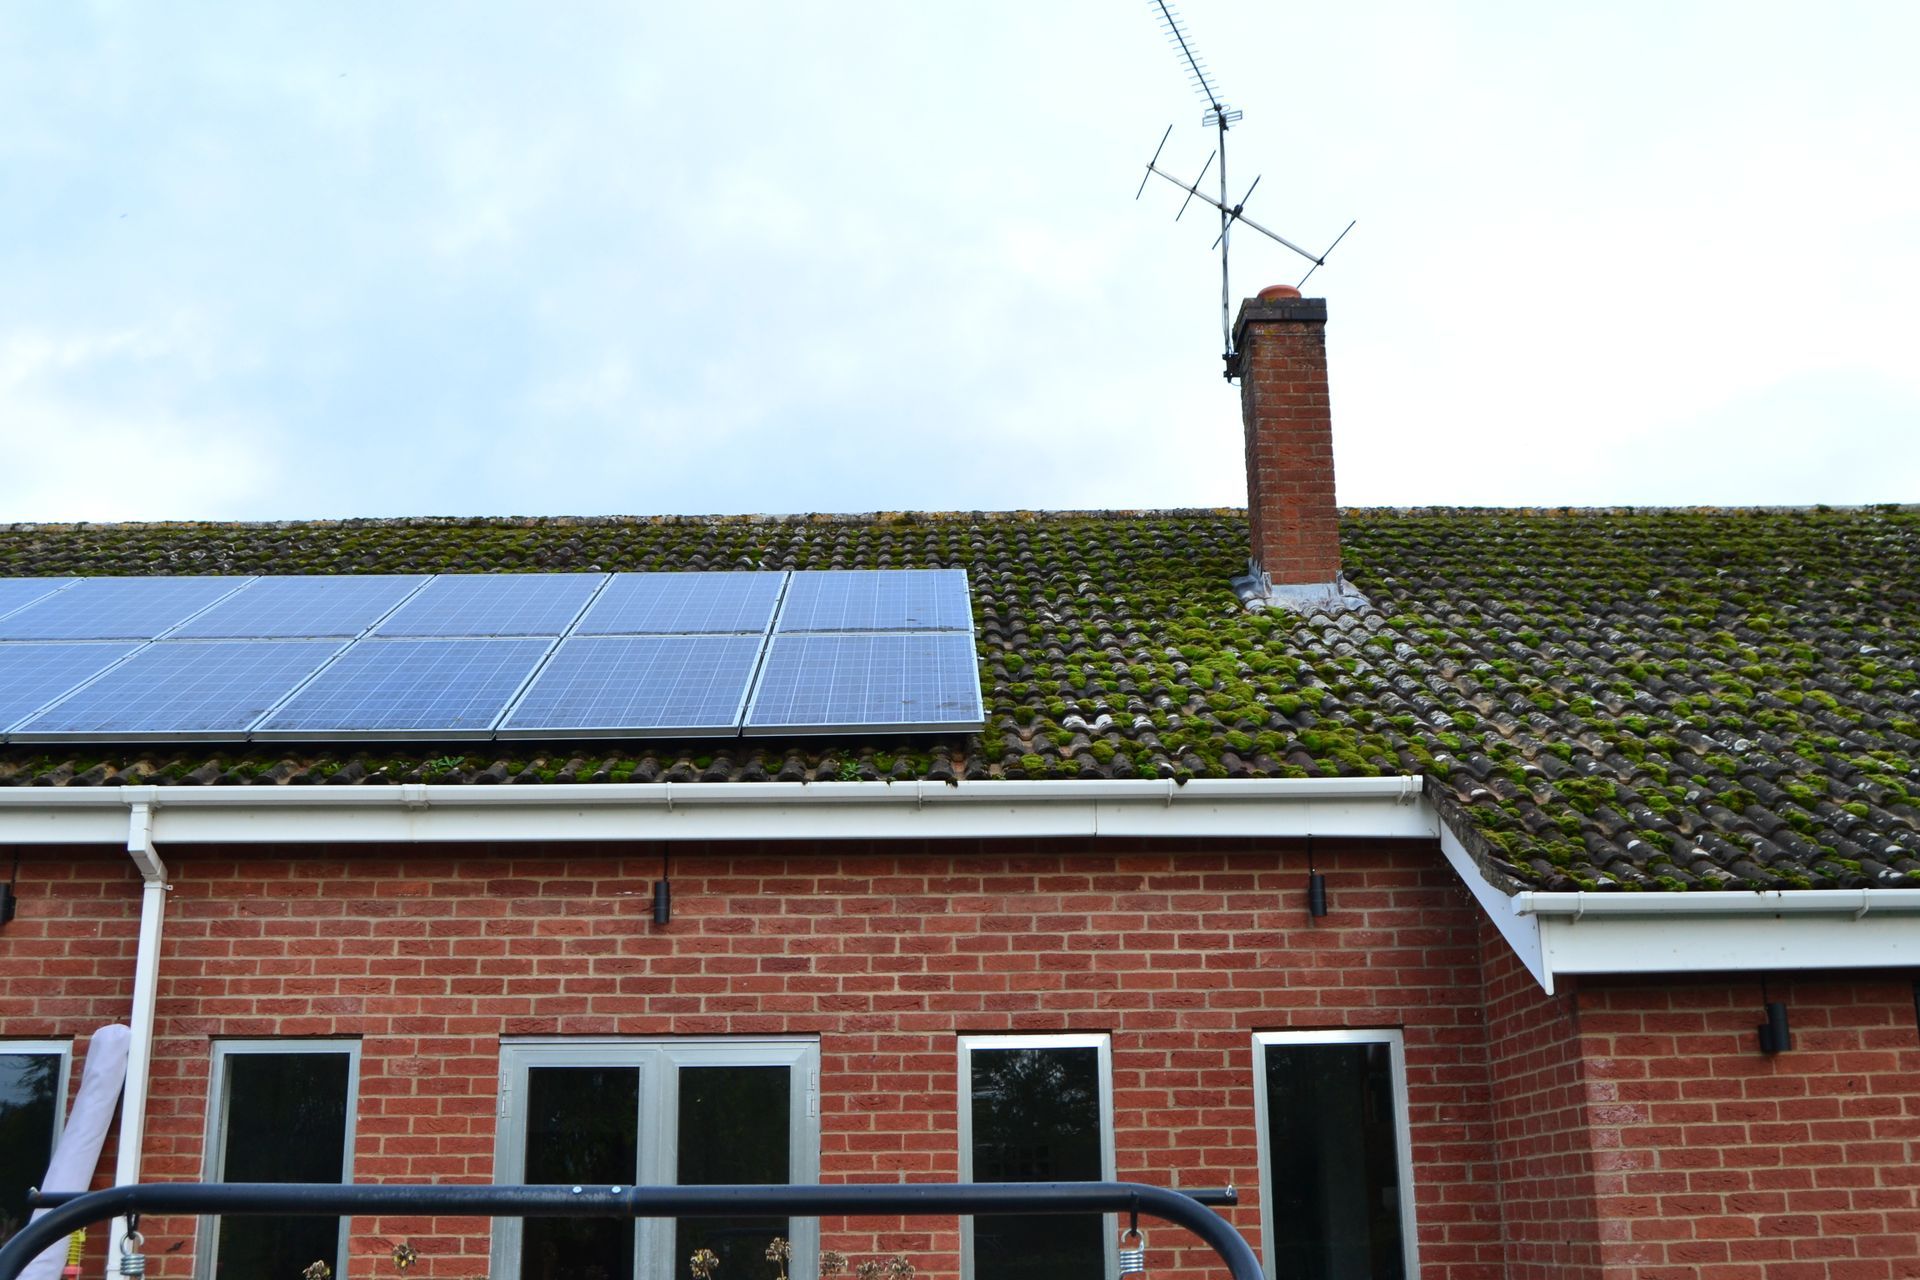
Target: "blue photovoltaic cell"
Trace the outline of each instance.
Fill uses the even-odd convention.
[[[973,625],[966,574],[964,569],[875,571],[843,570],[793,572],[777,626],[779,632],[910,631],[969,631]]]
[[[787,574],[776,572],[663,572],[616,574],[594,602],[574,632],[580,635],[606,635],[763,633],[770,622]]]
[[[501,733],[525,736],[571,731],[600,732],[731,734],[736,730],[762,642],[762,636],[714,636],[573,637],[563,641],[502,727]]]
[[[178,628],[169,638],[357,637],[427,579],[424,575],[335,576],[265,576]]]
[[[973,637],[968,634],[774,635],[745,721],[748,733],[803,732],[845,732],[881,728],[953,731],[981,728],[984,722]]]
[[[0,616],[7,614],[57,590],[77,580],[69,578],[0,578]]]
[[[430,639],[360,640],[321,675],[256,727],[256,734],[282,737],[399,734],[414,736],[484,735],[551,645],[547,639]]]
[[[0,732],[76,687],[137,647],[127,642],[83,642],[79,643],[0,643]]]
[[[124,663],[13,731],[16,739],[52,735],[99,735],[174,737],[190,735],[238,736],[258,717],[322,665],[341,646],[335,641],[163,641],[141,649]]]
[[[440,575],[378,627],[375,634],[383,636],[557,636],[564,633],[606,575],[589,573],[560,574],[480,574]]]
[[[0,639],[74,640],[93,639],[152,639],[250,580],[240,577],[104,578],[81,579],[74,586],[26,607],[0,621]]]

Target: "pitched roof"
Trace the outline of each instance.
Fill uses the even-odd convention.
[[[1355,510],[1342,523],[1348,574],[1374,607],[1335,616],[1246,612],[1228,584],[1245,566],[1247,527],[1241,511],[895,514],[852,517],[428,519],[252,524],[18,525],[0,529],[0,576],[960,566],[971,572],[988,728],[966,738],[577,744],[333,749],[19,746],[0,747],[0,785],[489,783],[1418,774],[1495,882],[1546,889],[1920,886],[1920,507],[1848,510]]]

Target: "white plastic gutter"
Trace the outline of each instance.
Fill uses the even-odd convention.
[[[1756,916],[1790,914],[1846,914],[1857,919],[1876,912],[1920,913],[1920,889],[1852,889],[1807,891],[1700,891],[1677,893],[1610,893],[1521,891],[1510,898],[1512,913],[1517,916],[1625,917],[1638,916]]]
[[[128,809],[144,805],[152,812],[152,839],[168,844],[365,843],[654,840],[911,839],[1034,837],[1285,837],[1435,838],[1440,826],[1415,777],[1329,779],[1020,781],[626,784],[316,786],[311,787],[0,788],[0,843],[114,843],[123,837]]]
[[[126,849],[142,877],[143,885],[130,1023],[131,1037],[122,1099],[114,1184],[123,1186],[138,1183],[140,1178],[154,1038],[158,973],[167,891],[167,870],[153,842],[153,806],[134,798],[127,807]],[[111,1224],[107,1256],[110,1275],[120,1256],[120,1247],[127,1225],[125,1217],[116,1217]]]

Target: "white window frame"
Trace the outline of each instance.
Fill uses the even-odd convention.
[[[959,1181],[973,1183],[972,1055],[975,1050],[1093,1048],[1097,1051],[1101,1168],[1101,1180],[1116,1181],[1116,1168],[1110,1036],[1106,1033],[1059,1033],[1055,1034],[991,1034],[963,1035],[958,1038],[958,1091]],[[1104,1267],[1107,1280],[1118,1280],[1118,1217],[1114,1214],[1104,1214]],[[974,1279],[974,1221],[971,1215],[961,1217],[961,1276],[966,1280]]]
[[[72,1061],[72,1040],[0,1039],[0,1055],[41,1056],[56,1056],[59,1060],[56,1076],[52,1127],[48,1143],[49,1160],[56,1149],[63,1131],[68,1107],[68,1094]]]
[[[526,1113],[514,1100],[526,1097],[528,1070],[538,1067],[633,1067],[639,1071],[639,1109],[643,1120],[638,1153],[637,1185],[674,1185],[677,1180],[678,1148],[679,1068],[710,1066],[786,1066],[789,1070],[791,1115],[789,1166],[792,1185],[814,1185],[820,1176],[819,1042],[813,1037],[710,1038],[667,1037],[633,1038],[538,1037],[501,1041],[494,1182],[513,1185],[524,1181]],[[670,1280],[678,1263],[673,1254],[676,1225],[674,1219],[636,1219],[635,1276]],[[490,1274],[496,1277],[518,1277],[521,1263],[522,1219],[500,1216],[493,1221]],[[816,1280],[819,1245],[819,1220],[792,1215],[790,1280]]]
[[[361,1046],[359,1039],[215,1039],[210,1062],[208,1113],[204,1154],[204,1180],[211,1183],[223,1182],[229,1094],[228,1059],[237,1056],[313,1054],[336,1054],[348,1057],[341,1183],[351,1183],[354,1156]],[[213,1276],[218,1246],[219,1216],[201,1216],[196,1237],[196,1276]],[[333,1274],[345,1280],[349,1259],[350,1218],[343,1214],[340,1220]]]
[[[1399,1029],[1327,1029],[1256,1032],[1253,1036],[1252,1051],[1260,1184],[1259,1196],[1263,1266],[1268,1278],[1276,1277],[1271,1192],[1277,1167],[1271,1147],[1267,1085],[1266,1052],[1267,1046],[1386,1044],[1389,1048],[1390,1084],[1395,1115],[1394,1128],[1404,1266],[1407,1280],[1419,1280],[1419,1267],[1404,1036]]]

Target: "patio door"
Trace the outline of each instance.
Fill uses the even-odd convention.
[[[818,1045],[801,1040],[541,1041],[504,1043],[495,1180],[506,1183],[612,1186],[692,1184],[813,1183],[818,1169]],[[648,1220],[534,1218],[495,1221],[493,1276],[521,1280],[693,1280],[689,1259],[701,1249],[717,1256],[716,1280],[773,1280],[779,1272],[766,1250],[776,1236],[792,1244],[789,1280],[814,1280],[818,1233],[814,1220],[775,1218]]]

